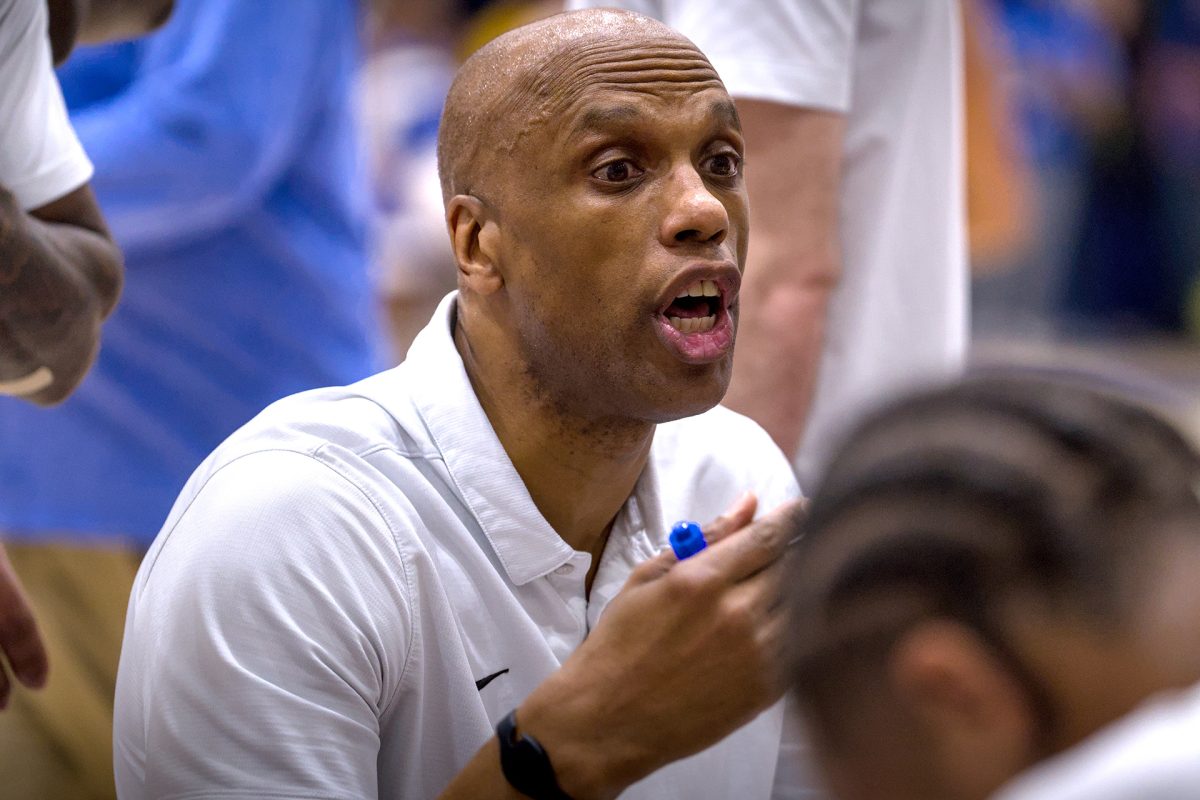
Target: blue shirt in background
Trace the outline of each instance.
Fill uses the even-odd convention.
[[[160,33],[136,43],[80,51],[60,74],[74,123],[96,169],[93,186],[115,237],[127,256],[126,286],[117,311],[105,327],[99,362],[79,390],[62,406],[48,410],[0,398],[0,528],[8,538],[126,538],[145,547],[155,535],[190,472],[221,440],[273,400],[302,389],[357,381],[379,366],[366,260],[367,191],[352,108],[352,85],[358,66],[357,5],[349,0],[180,0],[172,21]]]

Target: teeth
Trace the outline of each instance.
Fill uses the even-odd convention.
[[[694,283],[677,295],[677,299],[687,297],[717,297],[720,293],[716,283],[711,280],[702,280]]]
[[[685,334],[704,332],[711,330],[715,326],[716,318],[716,314],[703,317],[695,318],[690,318],[668,317],[668,322],[678,331]]]

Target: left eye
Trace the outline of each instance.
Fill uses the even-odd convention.
[[[622,183],[627,182],[641,175],[642,171],[626,158],[605,164],[594,171],[592,175],[599,180],[610,183]]]
[[[736,154],[731,152],[729,153],[719,153],[707,159],[706,164],[706,168],[713,174],[719,177],[735,177],[740,174],[741,164],[741,158]]]

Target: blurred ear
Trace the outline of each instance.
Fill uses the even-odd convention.
[[[460,285],[480,295],[493,294],[505,285],[498,263],[499,228],[486,204],[478,198],[470,195],[456,195],[449,200],[446,212],[446,219],[458,268]]]
[[[925,729],[938,752],[936,756],[946,777],[970,796],[978,792],[987,795],[1029,765],[1035,746],[1036,720],[1032,701],[1021,682],[1012,674],[978,635],[963,625],[946,621],[932,621],[916,625],[895,647],[889,657],[889,675],[896,694]]]

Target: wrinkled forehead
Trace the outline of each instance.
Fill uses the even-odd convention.
[[[549,58],[532,73],[528,90],[538,121],[565,122],[591,110],[600,97],[624,93],[671,100],[687,99],[705,90],[716,90],[723,94],[725,89],[715,70],[701,52],[687,40],[676,36],[656,35],[632,41],[618,37],[606,37],[563,49]]]
[[[740,130],[724,87],[710,63],[689,40],[656,20],[627,12],[596,10],[564,14],[515,30],[495,40],[465,62],[449,93],[439,135],[439,160],[444,196],[476,190],[525,156],[541,159],[543,151],[564,127],[575,125],[581,115],[596,112],[596,106],[618,94],[645,109],[648,100],[674,103],[670,115],[678,113],[688,98],[699,94],[718,95],[728,108],[726,116]]]

